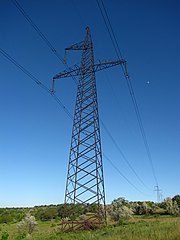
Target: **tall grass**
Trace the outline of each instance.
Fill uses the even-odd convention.
[[[117,224],[110,225],[105,228],[94,231],[84,231],[73,233],[64,233],[60,232],[58,224],[52,223],[39,223],[38,229],[34,232],[32,236],[32,240],[180,240],[180,218],[176,217],[158,217],[156,218],[135,218],[129,221],[124,222],[120,222]],[[19,240],[18,234],[15,229],[14,224],[5,227],[1,226],[0,237],[1,238],[3,231],[7,231],[9,234],[8,240]]]

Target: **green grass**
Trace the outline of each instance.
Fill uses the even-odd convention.
[[[121,222],[118,224],[113,224],[109,225],[105,228],[94,231],[84,231],[73,233],[63,233],[59,231],[60,227],[57,222],[39,222],[36,230],[33,234],[31,239],[36,240],[180,240],[180,217],[159,216],[153,217],[145,217],[135,217],[129,221]],[[16,224],[0,224],[0,240],[1,240],[4,232],[7,232],[9,235],[8,240],[19,240],[18,235],[16,228]]]

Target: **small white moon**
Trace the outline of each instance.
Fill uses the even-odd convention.
[[[147,81],[147,85],[148,84],[151,82]]]

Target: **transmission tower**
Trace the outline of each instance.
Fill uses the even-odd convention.
[[[64,49],[66,53],[67,50],[82,50],[82,56],[80,66],[75,65],[71,68],[69,68],[53,77],[52,94],[54,94],[54,84],[56,79],[79,76],[79,79],[77,89],[76,101],[73,126],[68,168],[65,196],[64,208],[65,210],[64,218],[62,221],[62,226],[65,231],[67,230],[86,229],[96,225],[100,226],[106,224],[106,218],[105,195],[102,157],[99,120],[97,94],[96,87],[95,72],[114,66],[121,64],[126,65],[126,60],[107,61],[94,63],[93,45],[89,27],[87,27],[85,39],[81,42]],[[83,207],[87,209],[94,209],[93,213],[88,212],[83,217],[77,217],[77,213],[78,209],[82,209]]]
[[[156,189],[154,191],[158,192],[157,193],[157,203],[160,203],[162,200],[162,194],[159,192],[161,192],[161,188],[160,190],[158,185],[154,187]]]

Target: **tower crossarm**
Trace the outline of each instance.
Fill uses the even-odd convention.
[[[73,67],[69,67],[68,69],[63,71],[63,72],[57,74],[53,77],[52,90],[52,94],[54,94],[54,81],[58,79],[63,78],[73,77],[86,74],[103,70],[107,68],[108,68],[119,65],[124,65],[126,70],[127,68],[127,61],[122,59],[123,60],[119,60],[101,61],[99,60],[98,62],[92,65],[86,66],[85,67],[83,66],[74,65]],[[126,71],[126,75],[128,76],[128,74]]]
[[[114,60],[110,61],[97,61],[99,62],[92,65],[84,67],[83,66],[79,67],[78,65],[74,65],[74,66],[67,69],[60,73],[55,75],[53,78],[55,81],[55,79],[64,78],[75,76],[77,76],[81,74],[82,72],[85,73],[92,72],[92,69],[95,72],[108,68],[118,65],[126,65],[127,62],[124,60]]]
[[[66,48],[65,47],[65,52],[68,50],[83,50],[87,49],[86,44],[85,46],[84,41],[79,42],[81,43],[77,43],[70,46]]]
[[[94,65],[93,67],[95,72],[97,71],[104,70],[104,69],[112,67],[118,65],[126,65],[127,63],[126,61],[122,59],[123,60],[119,60],[103,61],[103,62],[99,60],[99,62],[94,64]]]

